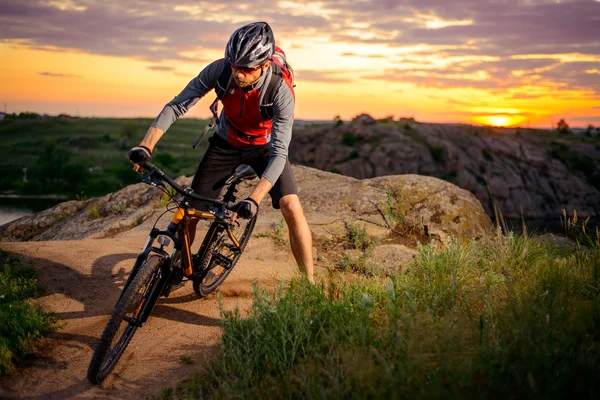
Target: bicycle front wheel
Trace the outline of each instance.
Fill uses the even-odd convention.
[[[257,215],[250,219],[242,219],[238,218],[236,221],[236,227],[233,232],[240,244],[239,249],[232,241],[227,232],[223,230],[210,241],[207,245],[207,250],[204,257],[199,264],[200,270],[204,272],[202,276],[194,280],[193,284],[193,288],[198,296],[204,297],[216,290],[219,285],[225,280],[239,259],[250,238],[256,222]]]
[[[160,266],[165,258],[152,253],[143,263],[130,285],[125,288],[123,294],[118,301],[111,317],[96,347],[88,369],[87,377],[92,384],[100,384],[112,370],[128,345],[137,329],[141,324],[139,318],[154,288],[160,280]]]

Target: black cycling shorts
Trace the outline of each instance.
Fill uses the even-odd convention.
[[[270,155],[269,144],[242,149],[234,147],[215,133],[209,140],[209,146],[200,163],[194,177],[191,187],[198,195],[210,198],[218,198],[222,188],[223,183],[240,164],[248,164],[260,177],[269,163]],[[293,173],[289,160],[287,160],[282,173],[269,193],[272,199],[272,204],[275,209],[280,209],[279,202],[282,197],[291,194],[298,194],[298,192]],[[193,201],[191,205],[202,210],[202,202]]]

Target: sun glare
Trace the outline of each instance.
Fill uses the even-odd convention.
[[[488,117],[488,119],[491,125],[498,126],[505,126],[509,123],[509,119],[507,117],[501,116],[491,116],[493,117]]]
[[[510,116],[496,115],[491,116],[483,116],[474,118],[475,121],[482,124],[493,126],[504,127],[512,125],[516,122]]]

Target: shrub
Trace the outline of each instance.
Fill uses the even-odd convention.
[[[345,133],[342,138],[342,144],[349,146],[353,146],[361,140],[358,137],[352,133]]]
[[[482,151],[484,159],[488,161],[493,161],[493,156],[491,152],[487,149],[483,149],[483,151]]]
[[[287,237],[286,232],[286,228],[287,226],[284,218],[281,218],[279,223],[275,223],[271,224],[271,228],[269,231],[256,234],[255,237],[271,237],[277,246],[285,246],[287,242],[286,237]]]
[[[392,189],[393,190],[388,189],[386,193],[386,201],[383,207],[383,213],[389,228],[395,229],[401,226],[404,221],[406,212],[405,207],[406,208],[404,191],[402,186],[399,186]]]
[[[0,325],[0,374],[10,373],[14,367],[14,360],[21,358],[34,349],[36,342],[46,333],[53,330],[56,326],[54,317],[38,308],[27,303],[27,299],[38,296],[41,292],[37,284],[37,272],[31,265],[21,263],[7,253],[0,251],[0,321],[3,321]]]
[[[362,251],[366,251],[373,244],[370,238],[367,233],[366,224],[361,225],[352,221],[346,221],[345,223],[347,247],[351,249],[357,249]]]
[[[443,148],[430,145],[427,146],[434,161],[435,162],[439,164],[443,163],[444,159],[444,150]]]

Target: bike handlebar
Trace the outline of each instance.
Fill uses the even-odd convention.
[[[232,206],[231,204],[227,204],[220,200],[212,198],[204,197],[194,193],[192,189],[188,187],[184,187],[176,183],[175,180],[166,174],[159,168],[150,162],[141,162],[139,164],[142,169],[149,171],[148,176],[156,174],[163,180],[176,190],[178,193],[196,200],[214,203],[214,204],[219,205],[223,205],[229,210]]]

